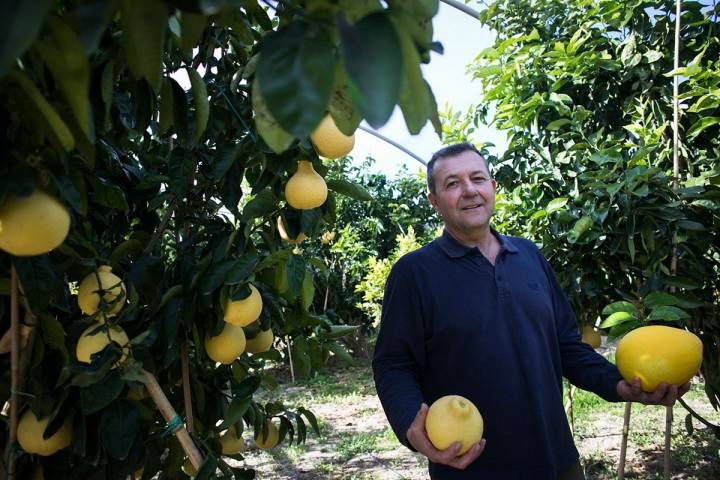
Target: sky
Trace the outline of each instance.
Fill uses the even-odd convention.
[[[480,84],[472,81],[470,75],[466,74],[466,68],[478,53],[492,45],[494,38],[492,31],[482,26],[478,20],[446,4],[441,2],[438,14],[433,20],[434,32],[434,40],[443,43],[444,54],[432,53],[430,64],[422,65],[424,75],[433,90],[440,111],[444,110],[446,104],[452,105],[454,111],[466,112],[469,106],[479,100]],[[373,170],[382,172],[391,178],[395,177],[402,165],[407,165],[412,172],[425,167],[414,159],[395,147],[359,129],[356,133],[356,143],[351,155],[359,163],[369,155],[377,160]],[[378,132],[400,144],[422,158],[429,159],[433,152],[443,146],[429,121],[419,135],[409,134],[400,110],[397,106],[390,120]],[[507,143],[505,135],[490,127],[481,127],[476,137],[495,144],[499,151],[503,151]],[[364,121],[363,127],[371,128]]]

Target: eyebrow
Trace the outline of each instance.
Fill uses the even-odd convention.
[[[475,170],[477,171],[473,171],[470,173],[470,177],[472,177],[478,175],[478,174],[488,178],[488,174],[481,170]],[[443,179],[443,183],[445,183],[449,180],[452,179],[457,178],[460,176],[456,174],[451,174],[449,175]]]

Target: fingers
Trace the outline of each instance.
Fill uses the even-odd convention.
[[[641,389],[641,380],[636,376],[630,385],[624,381],[619,382],[617,388],[618,394],[626,401],[641,403],[647,405],[659,405],[672,406],[676,400],[689,391],[690,387],[690,382],[680,385],[669,385],[665,382],[660,383],[653,392],[646,392]]]
[[[486,440],[481,438],[481,441],[473,445],[467,452],[460,456],[453,459],[449,464],[451,466],[462,470],[466,468],[480,456],[484,449],[486,444]]]

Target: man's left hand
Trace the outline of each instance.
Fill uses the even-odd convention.
[[[624,379],[617,383],[616,391],[622,399],[629,402],[636,402],[648,405],[659,405],[672,406],[678,398],[682,397],[690,389],[690,382],[680,385],[670,385],[661,382],[653,392],[644,392],[641,388],[641,384],[640,380],[637,376],[630,385]]]

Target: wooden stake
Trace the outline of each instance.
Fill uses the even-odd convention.
[[[183,384],[184,403],[186,416],[186,423],[188,432],[192,434],[194,431],[194,427],[192,403],[191,394],[189,372],[189,359],[187,342],[183,342],[181,346],[181,365]]]
[[[11,374],[10,418],[10,428],[9,437],[7,442],[6,449],[13,449],[17,438],[18,415],[19,399],[17,394],[19,387],[19,321],[18,281],[17,274],[15,267],[11,264]],[[9,480],[15,480],[15,452],[11,451],[8,459],[7,474]]]
[[[569,416],[571,433],[574,435],[574,421],[573,402],[573,398],[575,391],[576,387],[573,385],[571,383],[568,392],[568,399],[565,406],[566,415]]]
[[[146,387],[151,396],[166,422],[171,423],[177,415],[175,410],[170,403],[153,374],[143,369],[146,382]],[[181,423],[173,431],[182,447],[196,471],[200,469],[203,459],[199,451],[193,442],[188,432]]]
[[[624,480],[625,467],[625,463],[627,450],[627,445],[632,404],[631,402],[626,402],[625,404],[624,421],[623,426],[621,448],[619,464],[618,469],[618,480]]]
[[[289,339],[289,336],[286,335],[285,338],[288,350],[289,359],[291,374],[292,383],[295,383],[295,379],[294,370],[292,359],[291,347]]]
[[[671,436],[672,432],[673,412],[673,406],[667,406],[666,409],[665,436],[665,445],[664,468],[664,479],[669,480],[671,476],[671,464],[672,460],[671,449]]]

